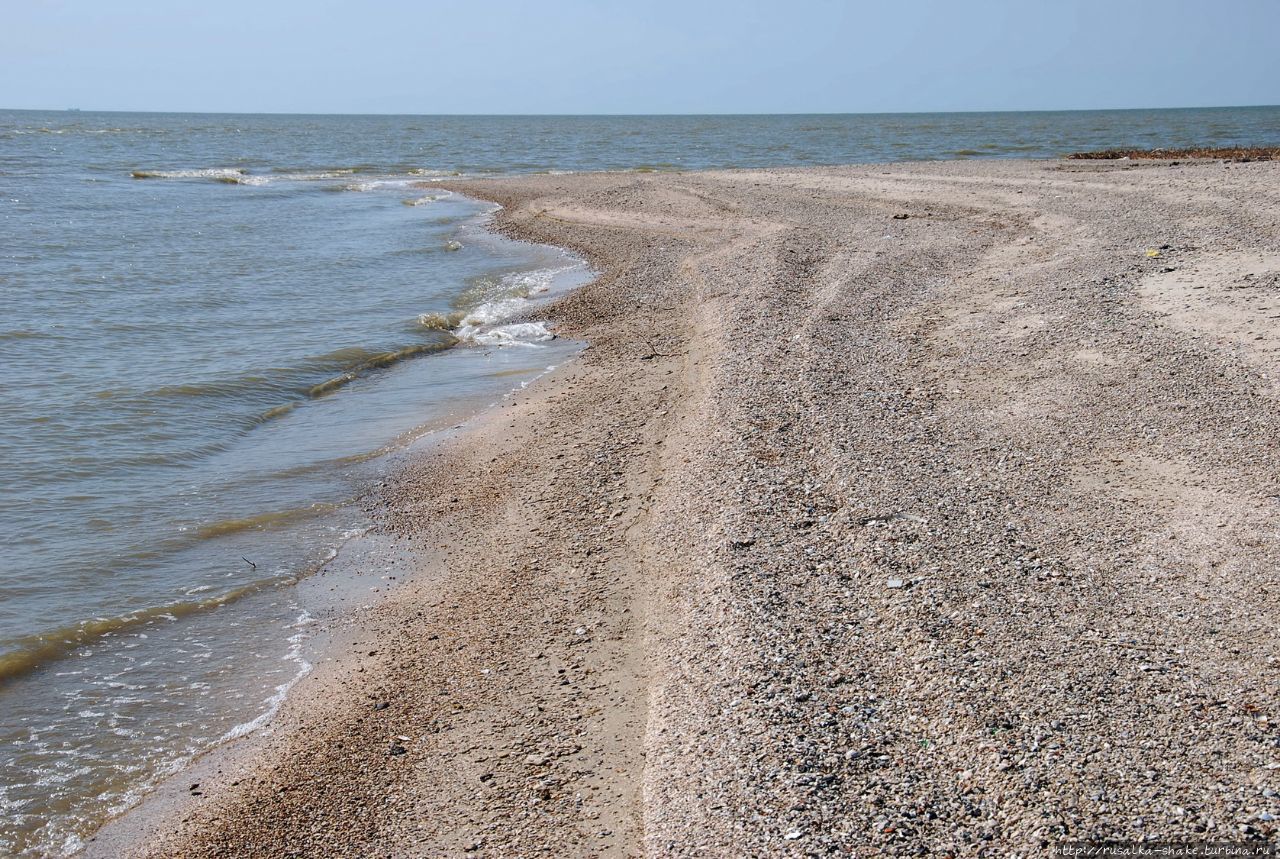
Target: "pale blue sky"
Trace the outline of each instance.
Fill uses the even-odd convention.
[[[1280,0],[1019,0],[847,0],[587,2],[583,0],[363,0],[7,0],[0,37],[0,108],[22,108],[360,113],[629,113],[844,112],[1200,106],[1280,103]]]

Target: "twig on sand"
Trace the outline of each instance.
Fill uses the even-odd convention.
[[[650,340],[646,339],[645,344],[649,349],[649,353],[641,356],[640,360],[649,360],[655,357],[674,357],[674,354],[659,352]]]

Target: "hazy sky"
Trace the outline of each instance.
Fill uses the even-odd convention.
[[[584,113],[843,112],[1280,104],[1280,0],[874,0],[655,0],[622,2],[574,0],[205,0],[7,0],[0,37],[0,108],[380,113]]]

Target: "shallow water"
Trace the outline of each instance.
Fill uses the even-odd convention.
[[[512,243],[484,233],[485,206],[434,187],[441,176],[601,169],[658,170],[986,156],[1043,157],[1089,148],[1280,143],[1280,108],[1008,114],[744,117],[309,117],[0,112],[0,368],[0,518],[6,541],[0,568],[0,854],[68,853],[94,824],[133,801],[140,790],[208,745],[256,724],[306,668],[302,648],[315,608],[290,584],[320,568],[350,538],[372,525],[364,504],[394,450],[478,403],[489,402],[574,352],[543,326],[510,323],[538,297],[583,281],[586,268],[556,249]]]

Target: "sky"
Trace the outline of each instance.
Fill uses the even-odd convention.
[[[625,2],[574,0],[420,0],[8,0],[0,33],[0,108],[243,112],[436,114],[831,113],[1207,106],[1280,103],[1280,0],[843,0],[652,0]]]

